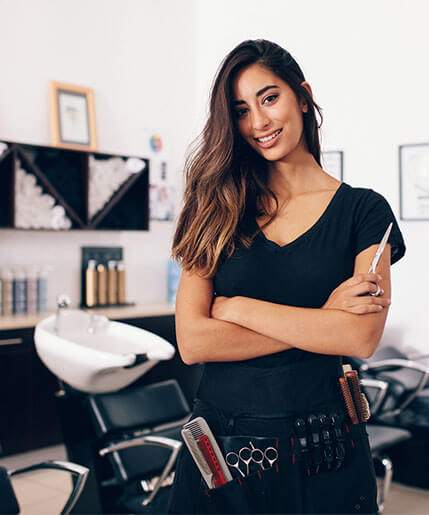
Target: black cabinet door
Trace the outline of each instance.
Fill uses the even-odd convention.
[[[59,443],[62,439],[59,422],[56,412],[55,401],[55,393],[58,389],[57,380],[40,361],[35,350],[33,340],[33,328],[7,331],[0,331],[0,444],[4,456]]]

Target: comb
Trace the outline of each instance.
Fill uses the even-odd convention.
[[[348,414],[352,424],[358,424],[359,420],[357,415],[350,390],[347,381],[346,377],[338,377],[341,389],[345,403]]]
[[[206,459],[190,431],[186,429],[182,429],[181,433],[184,441],[192,457],[208,487],[213,489],[213,484],[212,480],[213,474],[206,460]]]
[[[211,488],[219,486],[233,479],[218,445],[206,421],[203,417],[197,417],[184,425],[184,429],[188,430],[191,434],[212,474],[212,483]]]

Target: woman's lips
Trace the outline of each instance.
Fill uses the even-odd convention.
[[[276,132],[278,132],[276,136],[275,136],[269,140],[264,142],[260,141],[259,140],[255,138],[254,140],[258,145],[259,146],[263,148],[269,148],[273,146],[277,141],[282,131],[282,129],[281,129]]]

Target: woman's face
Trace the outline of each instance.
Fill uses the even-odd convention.
[[[251,147],[269,161],[276,161],[284,158],[299,147],[306,148],[303,132],[303,111],[308,110],[305,102],[298,103],[295,93],[288,84],[267,68],[258,64],[252,64],[239,72],[233,84],[233,105],[240,134]]]

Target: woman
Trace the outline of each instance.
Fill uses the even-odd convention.
[[[188,159],[184,208],[179,219],[173,246],[173,256],[180,260],[183,268],[176,304],[176,328],[179,351],[185,364],[206,363],[192,415],[205,417],[224,454],[256,441],[264,448],[275,446],[278,452],[277,462],[239,472],[231,466],[233,480],[215,489],[208,488],[186,447],[181,450],[169,510],[174,513],[230,512],[297,513],[372,513],[377,511],[375,478],[364,423],[350,424],[337,379],[342,375],[341,356],[369,357],[375,351],[383,331],[390,302],[390,265],[404,256],[405,244],[387,200],[371,189],[355,188],[332,177],[322,169],[316,112],[321,112],[298,64],[286,50],[264,39],[240,43],[223,61],[212,88],[209,116],[199,145]],[[367,273],[377,248],[390,222],[394,224],[376,273]]]

